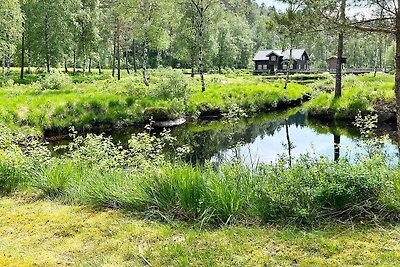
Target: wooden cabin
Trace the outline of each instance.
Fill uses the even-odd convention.
[[[305,49],[301,49],[283,50],[271,50],[266,50],[260,51],[256,54],[253,60],[255,64],[254,74],[274,74],[280,72],[286,72],[291,59],[290,69],[292,73],[297,71],[306,70],[310,67],[308,63],[310,59],[308,54]]]

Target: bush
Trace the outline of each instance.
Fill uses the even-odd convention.
[[[168,70],[164,70],[160,72],[161,77],[160,81],[153,87],[149,93],[150,97],[162,99],[166,100],[175,99],[182,99],[185,103],[190,98],[191,92],[189,86],[189,78],[184,75],[182,71],[169,69]]]
[[[45,89],[52,90],[57,90],[62,88],[62,87],[67,85],[70,84],[70,77],[66,74],[61,73],[57,72],[54,72],[54,73],[47,75],[43,81],[41,82],[41,86],[43,90],[47,90]]]

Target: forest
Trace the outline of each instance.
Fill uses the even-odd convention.
[[[190,69],[196,74],[199,69],[199,58],[203,69],[208,72],[219,72],[240,69],[252,68],[252,58],[259,49],[274,49],[303,48],[310,52],[312,69],[326,69],[326,59],[337,53],[337,38],[338,24],[334,20],[338,13],[338,8],[326,0],[323,8],[330,9],[329,18],[319,16],[316,9],[304,7],[306,1],[286,1],[290,12],[277,9],[264,3],[260,5],[254,1],[227,0],[223,1],[209,0],[187,1],[117,0],[111,1],[91,0],[69,1],[53,0],[49,1],[43,0],[28,1],[8,0],[2,2],[0,8],[0,52],[2,60],[2,74],[4,79],[7,66],[27,66],[25,71],[30,72],[32,67],[38,67],[46,72],[51,72],[53,68],[61,68],[74,73],[78,71],[91,72],[95,69],[112,68],[113,72],[123,69],[129,72],[144,68],[168,67]],[[395,37],[381,32],[375,33],[360,31],[354,27],[346,30],[344,50],[348,68],[377,67],[395,70]],[[349,17],[366,16],[353,10],[364,10],[353,3],[348,3]]]

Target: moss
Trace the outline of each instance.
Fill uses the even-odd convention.
[[[215,229],[210,229],[183,223],[174,223],[168,224],[149,221],[132,214],[108,210],[98,211],[86,208],[60,205],[53,202],[33,200],[26,196],[4,197],[0,199],[0,261],[0,266],[142,266],[144,258],[154,266],[326,266],[396,266],[400,264],[400,246],[398,240],[399,225],[384,225],[379,227],[348,224],[332,224],[314,229],[302,229],[290,227],[264,226],[232,226]]]

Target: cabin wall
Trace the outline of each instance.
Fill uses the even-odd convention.
[[[297,60],[296,63],[296,67],[293,69],[303,70],[307,70],[308,68],[308,60]]]
[[[279,57],[277,61],[263,60],[261,60],[255,61],[255,69],[256,71],[273,72],[277,69],[280,70],[283,68],[282,59],[280,58]]]

